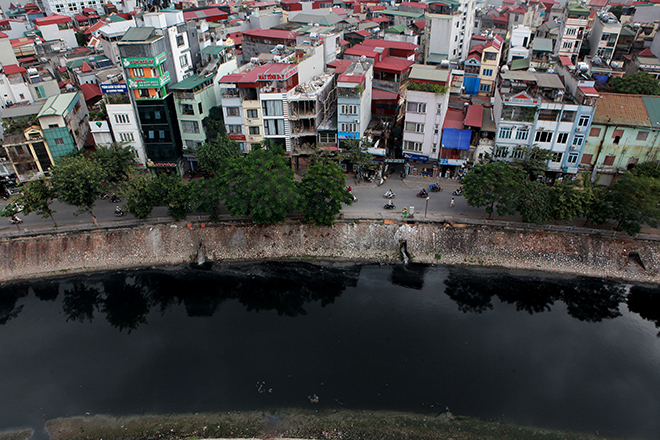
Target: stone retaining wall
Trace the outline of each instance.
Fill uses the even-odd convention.
[[[402,223],[390,221],[343,221],[330,228],[290,223],[266,226],[231,223],[209,225],[180,223],[140,224],[131,227],[119,226],[86,230],[34,233],[0,238],[0,280],[4,281],[90,271],[101,271],[159,265],[178,264],[196,260],[198,249],[202,248],[207,258],[216,262],[264,259],[332,259],[387,262],[400,260],[399,247],[404,241],[414,262],[497,266],[520,269],[532,269],[657,283],[660,279],[659,242],[651,240],[605,237],[599,235],[537,231],[523,228],[474,225],[455,225],[451,227],[435,223]]]

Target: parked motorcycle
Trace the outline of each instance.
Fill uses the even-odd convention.
[[[385,192],[383,196],[386,198],[391,199],[395,198],[395,194],[391,189],[386,192]]]
[[[114,213],[116,217],[117,216],[120,217],[125,215],[125,214],[121,207],[117,206]]]
[[[433,184],[429,186],[431,192],[442,192],[443,190],[443,188],[436,184]]]
[[[111,194],[113,195],[110,198],[110,202],[113,203],[121,202],[121,198],[115,194]]]
[[[108,194],[104,193],[102,193],[101,195],[100,193],[99,199],[104,200],[110,199],[109,198],[110,196]]]
[[[417,193],[417,197],[420,197],[424,198],[428,197],[428,192],[424,189],[421,190],[421,191]]]
[[[394,203],[390,200],[389,202],[384,205],[384,209],[396,209],[396,207]]]
[[[23,223],[23,219],[15,215],[9,219],[9,220],[11,224],[17,225]]]
[[[463,188],[461,187],[457,189],[452,193],[452,194],[456,196],[461,196],[463,193]]]

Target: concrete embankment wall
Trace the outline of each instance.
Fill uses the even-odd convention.
[[[365,261],[399,261],[400,244],[405,241],[413,262],[461,264],[540,270],[615,278],[654,283],[660,281],[660,242],[652,240],[611,237],[574,232],[550,232],[521,227],[470,225],[456,225],[450,228],[434,223],[406,223],[375,221],[343,221],[330,228],[290,223],[267,226],[230,223],[207,225],[178,223],[156,224],[51,232],[17,234],[0,238],[0,280],[5,281],[90,271],[99,271],[160,265],[177,264],[194,261],[201,245],[207,258],[216,262],[264,259],[335,259]]]

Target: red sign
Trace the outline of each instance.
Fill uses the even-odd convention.
[[[232,140],[240,140],[244,141],[246,140],[246,136],[241,134],[230,134],[229,137]]]
[[[272,73],[258,73],[258,80],[261,81],[282,80],[286,80],[290,78],[299,71],[297,66],[292,66],[294,67],[284,72]]]

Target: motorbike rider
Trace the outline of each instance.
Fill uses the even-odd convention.
[[[393,195],[394,194],[392,190],[390,188],[385,194],[386,197],[391,198]]]
[[[115,215],[123,215],[123,211],[119,205],[117,205],[115,211]]]
[[[391,207],[393,208],[394,206],[393,202],[390,198],[387,203],[387,206],[388,208]]]
[[[428,194],[425,188],[422,188],[422,189],[419,193],[420,196],[424,197],[428,195]]]

